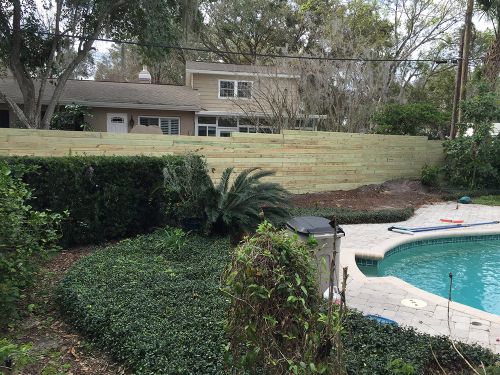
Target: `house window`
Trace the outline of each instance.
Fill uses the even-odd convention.
[[[219,81],[219,96],[222,98],[231,98],[235,96],[235,81],[221,81],[223,80]]]
[[[251,98],[251,96],[252,82],[248,81],[238,81],[237,84],[237,96],[240,98]]]
[[[146,117],[140,116],[139,119],[139,124],[145,126],[159,126],[159,118],[157,117]]]
[[[170,135],[180,135],[180,118],[176,117],[151,117],[139,116],[139,124],[145,126],[159,126],[163,134]]]
[[[200,125],[198,127],[198,136],[216,136],[216,126],[212,126]]]
[[[238,123],[237,118],[229,117],[219,117],[218,122],[218,126],[221,127],[237,127],[238,125]]]
[[[198,123],[201,124],[212,125],[216,125],[217,123],[217,117],[213,116],[201,116],[199,117],[198,118]]]
[[[179,135],[180,133],[180,123],[179,118],[161,118],[160,121],[160,127],[163,133],[164,134],[175,135]]]
[[[111,123],[116,124],[122,124],[126,121],[125,120],[123,117],[119,116],[115,116],[110,119]]]
[[[251,98],[252,85],[251,81],[222,80],[219,80],[219,98],[238,98],[247,99]]]

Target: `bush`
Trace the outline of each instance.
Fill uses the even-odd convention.
[[[312,208],[314,207],[303,208],[295,207],[290,210],[291,216],[318,216],[327,218],[331,220],[335,217],[338,224],[357,224],[380,223],[387,223],[398,222],[407,220],[413,216],[414,210],[413,208],[396,209],[388,209],[372,211],[360,211],[341,208],[332,208],[324,207]],[[278,225],[283,225],[283,223],[278,223]]]
[[[146,232],[164,223],[168,219],[175,222],[173,215],[166,216],[166,207],[171,207],[179,203],[176,196],[166,194],[158,188],[163,182],[162,170],[166,163],[182,166],[184,158],[180,156],[154,157],[135,156],[131,157],[73,157],[52,158],[26,157],[5,158],[14,171],[29,166],[31,171],[24,174],[23,179],[31,188],[36,199],[30,203],[37,209],[49,209],[56,212],[69,211],[69,216],[62,224],[62,244],[66,246],[78,244],[98,243],[107,240],[120,238]]]
[[[167,216],[175,217],[180,224],[189,219],[198,219],[201,223],[204,219],[204,207],[207,190],[211,183],[205,160],[194,155],[186,155],[180,163],[174,160],[167,161],[163,171],[163,186],[167,197],[171,197],[167,205]]]
[[[376,125],[375,132],[379,134],[420,135],[427,136],[431,139],[443,139],[448,132],[448,128],[451,117],[450,113],[438,109],[435,105],[427,103],[411,103],[409,104],[388,104],[380,111],[373,116],[373,120]]]
[[[251,374],[258,370],[266,374],[308,373],[299,363],[304,363],[308,369],[320,366],[315,362],[319,338],[317,329],[321,301],[318,295],[318,288],[315,269],[310,252],[304,243],[289,235],[284,231],[275,231],[267,221],[259,226],[255,236],[247,240],[237,248],[227,273],[225,290],[232,298],[227,327],[229,339],[228,362],[232,368],[247,369]]]
[[[12,176],[9,167],[4,163],[0,162],[0,215],[1,219],[0,230],[0,331],[16,314],[16,305],[23,289],[30,285],[38,264],[49,252],[57,250],[56,244],[60,236],[57,227],[63,215],[44,211],[36,211],[27,203],[32,197],[30,190],[22,181]]]
[[[438,185],[439,181],[439,174],[441,169],[439,166],[435,166],[427,165],[427,164],[423,166],[421,173],[421,183],[426,186],[432,186],[434,187]]]
[[[222,346],[225,342],[223,322],[229,301],[219,292],[221,276],[229,258],[230,245],[225,239],[210,239],[188,234],[179,246],[179,241],[171,239],[182,237],[168,229],[121,242],[106,249],[100,250],[78,262],[67,274],[57,288],[57,302],[65,318],[93,342],[110,353],[115,359],[128,366],[134,374],[222,374],[223,370]]]
[[[444,172],[447,179],[452,185],[471,189],[480,188],[497,187],[500,182],[500,136],[491,137],[492,124],[500,119],[500,110],[498,104],[498,95],[481,86],[477,94],[468,100],[461,103],[464,120],[462,124],[458,124],[459,134],[455,139],[444,142],[445,160]],[[469,127],[474,131],[472,135],[465,135]]]
[[[351,311],[350,315],[345,324],[343,337],[348,373],[354,375],[389,375],[394,374],[394,368],[398,363],[402,368],[406,367],[410,372],[408,365],[414,368],[416,374],[427,374],[442,373],[434,358],[434,354],[445,371],[450,374],[472,374],[458,354],[453,348],[448,338],[442,336],[438,337],[417,333],[412,328],[404,328],[391,325],[382,325],[372,320],[367,319],[357,312]],[[458,343],[458,347],[467,359],[473,364],[478,366],[481,362],[486,366],[493,365],[499,360],[499,356],[486,349],[476,345],[469,345]]]
[[[207,217],[208,228],[210,232],[220,234],[231,234],[234,239],[241,240],[241,233],[250,233],[255,230],[264,217],[273,220],[279,220],[288,216],[288,192],[277,183],[261,182],[262,178],[274,175],[272,171],[263,171],[256,168],[243,170],[230,185],[230,179],[234,168],[229,168],[224,171],[219,184],[215,186],[211,181],[205,198],[205,210]]]

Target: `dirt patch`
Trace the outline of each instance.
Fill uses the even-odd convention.
[[[395,209],[411,207],[416,208],[426,204],[442,201],[440,194],[424,186],[417,180],[400,179],[386,182],[382,184],[364,186],[351,190],[294,195],[292,199],[293,204],[299,207],[330,207],[334,208],[338,207],[356,210],[364,210]]]
[[[88,247],[63,251],[47,262],[36,276],[36,285],[27,293],[29,297],[22,303],[23,318],[13,326],[7,337],[19,345],[28,344],[32,347],[28,353],[27,363],[20,368],[14,368],[14,372],[4,372],[8,374],[27,374],[57,375],[61,374],[76,375],[104,375],[129,374],[124,368],[115,363],[105,354],[94,348],[70,327],[61,317],[54,301],[54,288],[71,266],[79,259],[93,252],[95,248]]]

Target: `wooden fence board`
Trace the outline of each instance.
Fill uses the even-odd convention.
[[[423,164],[439,164],[443,161],[442,142],[428,140],[424,137],[395,136],[381,135],[295,131],[285,131],[281,134],[257,134],[233,133],[231,137],[225,138],[139,134],[121,134],[90,132],[77,132],[13,129],[0,129],[0,155],[62,156],[75,155],[148,155],[155,156],[193,153],[204,155],[210,168],[214,170],[211,178],[218,179],[225,168],[232,166],[237,173],[247,168],[257,167],[274,170],[277,174],[267,180],[278,182],[294,193],[312,192],[354,188],[365,184],[380,183],[390,179],[405,177],[419,178]]]

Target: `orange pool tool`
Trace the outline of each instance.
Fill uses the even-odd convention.
[[[446,219],[440,219],[441,222],[452,223],[459,224],[464,223],[464,220],[460,220]]]

